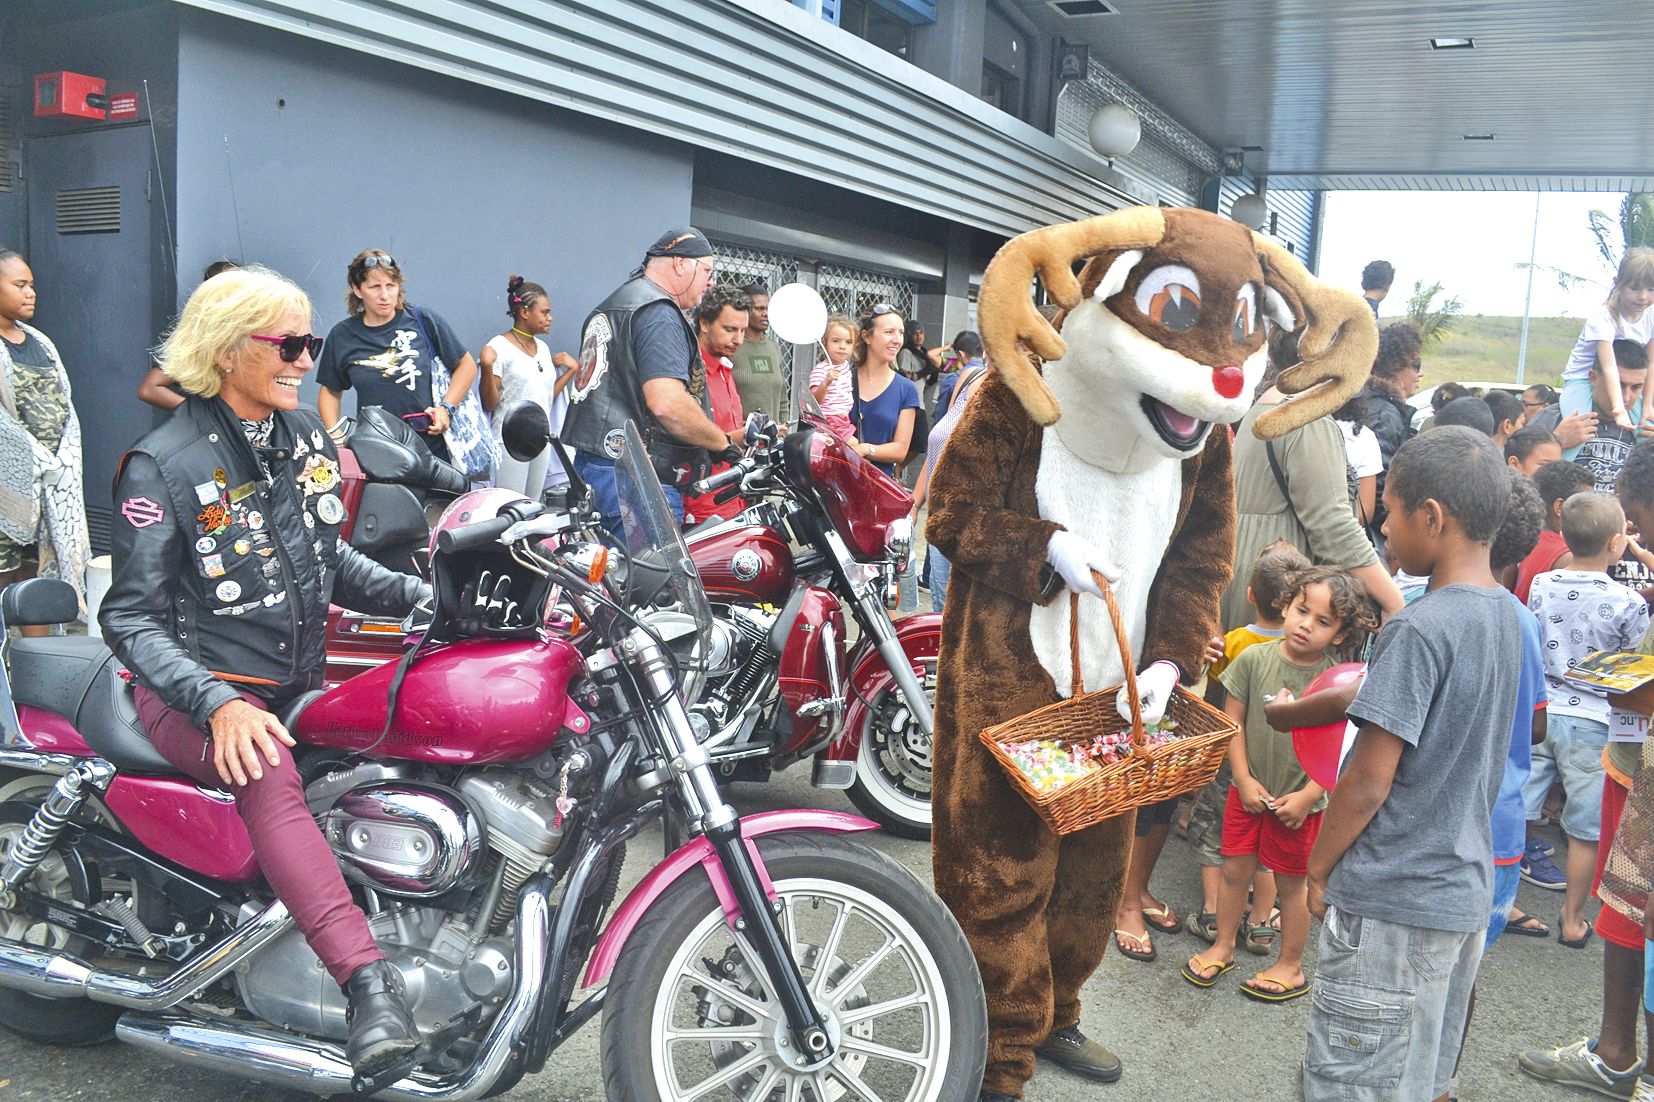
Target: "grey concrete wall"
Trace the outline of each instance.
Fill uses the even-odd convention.
[[[514,271],[547,286],[555,313],[551,348],[575,351],[584,314],[625,277],[660,232],[689,218],[694,157],[689,147],[357,52],[201,12],[184,12],[180,37],[179,222],[180,269],[190,273],[218,255],[266,263],[301,283],[314,298],[318,334],[345,316],[345,265],[364,247],[382,247],[397,257],[407,277],[409,298],[447,318],[473,353],[505,326],[504,285]]]

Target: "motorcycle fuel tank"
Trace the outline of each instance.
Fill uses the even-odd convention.
[[[691,557],[711,602],[783,605],[789,597],[794,576],[794,559],[788,543],[771,528],[760,524],[740,524],[711,530],[699,538],[692,537],[689,544]]]
[[[564,639],[543,640],[467,640],[463,646],[437,646],[417,658],[408,670],[400,691],[395,722],[382,742],[388,691],[397,663],[388,663],[332,688],[303,711],[293,733],[303,743],[386,757],[452,765],[520,761],[542,752],[566,729],[583,733],[591,726],[587,717],[566,694],[570,680],[585,670],[581,654]]]

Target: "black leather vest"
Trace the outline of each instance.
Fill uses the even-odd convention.
[[[626,420],[635,420],[659,477],[668,484],[682,485],[706,468],[708,456],[704,449],[678,441],[659,424],[644,403],[633,344],[632,322],[639,308],[660,301],[677,304],[653,281],[639,275],[622,285],[588,315],[583,331],[579,368],[568,386],[570,403],[561,438],[565,444],[599,458],[615,459],[620,455]],[[694,331],[680,311],[676,311],[684,326],[688,351],[686,366],[690,389],[710,419],[711,411],[703,367]]]

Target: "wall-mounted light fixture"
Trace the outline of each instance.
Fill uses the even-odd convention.
[[[1097,109],[1092,115],[1088,125],[1088,139],[1093,149],[1100,155],[1110,159],[1131,154],[1141,139],[1141,119],[1131,108],[1121,104],[1107,104]]]

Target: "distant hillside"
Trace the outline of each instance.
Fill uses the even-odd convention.
[[[1451,332],[1424,348],[1422,386],[1427,387],[1448,381],[1515,381],[1522,318],[1478,315],[1455,318]],[[1560,374],[1584,324],[1580,317],[1531,318],[1524,381],[1529,384],[1543,382],[1559,386]],[[1389,324],[1395,319],[1381,318],[1381,325]]]

